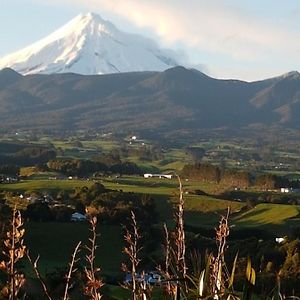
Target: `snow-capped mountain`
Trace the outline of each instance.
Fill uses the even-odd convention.
[[[174,66],[179,65],[176,56],[172,51],[160,49],[156,43],[152,40],[139,35],[131,34],[123,32],[118,29],[110,22],[102,19],[99,15],[92,13],[80,14],[65,25],[50,35],[27,47],[14,53],[8,55],[0,59],[0,69],[9,67],[24,75],[38,73],[42,73],[46,74],[72,72],[82,74],[100,74],[124,72],[137,71],[161,71]]]

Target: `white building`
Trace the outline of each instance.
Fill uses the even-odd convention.
[[[144,173],[144,178],[158,178],[162,179],[163,178],[172,179],[173,176],[170,174],[156,174],[146,173],[145,175]]]
[[[80,213],[76,212],[77,213],[73,213],[71,217],[71,221],[77,222],[80,221],[86,221],[87,219],[88,218],[84,215]]]
[[[290,188],[283,187],[280,189],[281,193],[291,193],[294,191],[292,190],[294,189]]]

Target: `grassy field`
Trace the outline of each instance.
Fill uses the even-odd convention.
[[[233,223],[241,228],[250,227],[264,227],[268,228],[280,226],[285,229],[292,225],[297,224],[297,217],[300,211],[300,206],[296,206],[275,204],[260,204],[252,209],[242,213],[238,213],[243,207],[245,203],[220,199],[210,196],[199,196],[192,193],[195,189],[200,189],[209,193],[215,192],[221,188],[214,184],[206,183],[200,183],[193,181],[183,181],[185,196],[186,223],[195,227],[210,226],[214,227],[218,223],[219,215],[225,211],[228,206],[234,214]],[[155,201],[160,222],[167,222],[171,221],[173,217],[172,208],[176,203],[178,195],[178,183],[177,179],[160,179],[154,178],[150,179],[146,179],[142,177],[126,176],[120,178],[112,177],[110,178],[106,177],[99,181],[109,189],[120,190],[127,192],[133,192],[143,194],[149,194]],[[13,184],[1,184],[2,190],[23,192],[27,190],[45,192],[50,191],[57,191],[61,189],[71,190],[77,187],[91,186],[94,181],[76,180],[28,180]]]
[[[229,206],[234,214],[230,218],[229,223],[240,230],[252,228],[258,228],[280,236],[287,234],[292,226],[300,224],[300,205],[260,204],[250,210],[244,211],[245,203],[241,202],[218,199],[212,196],[196,195],[192,193],[196,188],[206,191],[215,191],[218,187],[214,184],[200,184],[194,181],[187,181],[183,180],[185,204],[185,224],[191,226],[201,233],[201,228],[210,229],[217,227],[221,215]],[[40,223],[30,222],[25,225],[26,230],[25,241],[33,258],[38,254],[41,256],[39,265],[42,275],[67,267],[73,249],[79,241],[86,243],[90,233],[87,223]],[[164,222],[172,224],[173,206],[175,206],[178,195],[178,181],[174,179],[146,179],[142,177],[125,176],[120,178],[115,177],[107,178],[102,178],[101,182],[108,188],[145,194],[150,194],[156,202],[156,206],[159,217],[159,226]],[[97,266],[101,267],[101,272],[105,278],[118,278],[122,282],[122,274],[119,266],[127,259],[122,252],[124,245],[121,226],[114,225],[103,225],[98,228],[100,235],[97,243],[99,247],[97,251]],[[79,180],[27,180],[16,184],[1,185],[2,189],[13,191],[23,191],[27,190],[48,191],[63,189],[71,189],[81,186],[90,186],[94,182]],[[103,288],[104,294],[109,295],[106,299],[119,300],[128,299],[128,292],[118,286],[108,285]],[[29,269],[29,265],[25,265],[28,275],[34,275]],[[161,295],[157,295],[152,299],[161,299]],[[84,257],[83,250],[80,257]]]
[[[185,196],[185,206],[186,224],[196,227],[210,227],[215,228],[220,220],[220,215],[225,213],[227,208],[230,207],[231,212],[234,213],[239,212],[245,204],[240,202],[230,201],[226,200],[222,200],[207,196]]]
[[[248,211],[238,214],[237,212],[241,210],[245,203],[234,201],[230,201],[222,199],[218,199],[212,196],[203,196],[193,195],[191,192],[196,189],[200,189],[207,192],[213,192],[220,188],[214,184],[204,183],[200,184],[194,181],[183,181],[185,196],[185,200],[186,220],[187,224],[195,226],[214,226],[218,222],[219,214],[225,211],[227,207],[231,207],[231,211],[235,213],[233,223],[240,227],[251,227],[276,225],[285,227],[296,223],[295,219],[299,214],[300,210],[300,206],[296,206],[275,204],[260,204]],[[133,192],[143,194],[148,194],[154,199],[161,222],[172,220],[172,207],[176,204],[176,200],[178,196],[178,182],[176,178],[171,180],[154,178],[150,179],[146,179],[142,177],[126,176],[119,178],[114,177],[108,178],[103,178],[100,182],[105,185],[107,189],[121,190],[125,192]],[[71,190],[77,187],[91,186],[94,181],[76,180],[28,180],[13,184],[1,184],[2,190],[23,192],[27,190],[45,192],[50,191],[57,191],[61,189]]]
[[[85,186],[90,187],[93,183],[94,182],[83,180],[51,180],[44,179],[40,180],[26,180],[13,184],[2,184],[1,186],[2,190],[9,191],[16,191],[20,192],[29,191],[56,191],[64,189],[65,190],[71,190],[77,187],[81,187]]]
[[[27,246],[30,250],[31,255],[34,257],[38,254],[40,255],[40,268],[43,273],[54,271],[57,268],[67,267],[72,252],[78,242],[81,241],[86,245],[90,233],[88,223],[64,223],[46,222],[40,223],[30,222],[25,224],[26,233],[25,236],[25,241]],[[103,225],[97,229],[100,235],[97,243],[99,247],[97,250],[97,264],[101,267],[103,275],[115,275],[120,273],[120,263],[126,259],[122,253],[123,246],[123,239],[120,226],[107,225]],[[81,256],[85,255],[82,251]]]
[[[236,217],[234,221],[237,226],[250,227],[255,227],[267,225],[287,225],[287,221],[293,219],[299,215],[300,211],[300,206],[298,205],[268,204],[260,204],[248,211]]]

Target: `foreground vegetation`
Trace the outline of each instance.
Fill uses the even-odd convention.
[[[276,277],[271,276],[271,270],[277,268],[270,260],[264,267],[260,266],[260,274],[256,273],[250,257],[245,261],[242,255],[237,253],[232,263],[228,264],[225,254],[228,250],[230,230],[229,223],[229,208],[226,215],[221,217],[216,233],[215,241],[217,246],[215,250],[206,249],[206,256],[201,257],[201,251],[192,253],[190,257],[187,255],[186,234],[184,223],[184,200],[181,187],[179,197],[178,208],[174,215],[174,221],[176,225],[173,230],[164,225],[165,234],[162,254],[164,258],[157,262],[156,268],[160,278],[157,282],[158,287],[153,287],[146,279],[148,275],[142,271],[146,266],[143,261],[145,257],[141,252],[143,245],[142,234],[136,220],[135,214],[131,211],[131,223],[128,224],[124,234],[125,246],[118,242],[112,242],[110,236],[121,236],[120,230],[116,228],[101,226],[101,242],[98,252],[96,241],[97,236],[96,217],[90,217],[91,237],[87,236],[88,229],[87,224],[51,224],[52,229],[58,225],[59,235],[48,232],[49,236],[45,236],[47,223],[42,226],[37,226],[32,223],[28,223],[24,231],[20,211],[12,211],[12,220],[4,227],[9,229],[4,239],[4,259],[0,264],[0,269],[7,281],[3,285],[1,293],[2,297],[10,299],[21,299],[24,293],[32,299],[44,297],[48,299],[99,299],[103,297],[109,299],[217,299],[276,299],[298,299],[294,296],[286,298],[280,289],[280,280],[285,290],[290,290],[291,278],[288,286],[284,281],[285,276],[291,275],[291,267],[298,271],[299,266],[295,259],[295,251],[300,245],[300,240],[283,245],[287,252],[286,260],[281,268],[280,275]],[[103,280],[103,273],[114,275],[113,269],[123,261],[122,270],[130,275],[130,281],[125,281],[123,285],[113,288]],[[76,244],[68,270],[61,269],[68,259],[59,249],[63,248],[70,253]],[[25,265],[25,277],[20,264],[26,255],[29,261]],[[47,255],[47,263],[38,257],[43,254]],[[36,283],[29,278],[35,273],[38,279]],[[55,266],[57,271],[49,273],[49,269]],[[298,293],[297,287],[293,285],[293,293]],[[96,266],[102,264],[101,274]],[[69,234],[76,228],[76,236]],[[239,292],[239,287],[242,282],[243,291]],[[108,282],[114,277],[105,276]],[[80,256],[80,250],[88,254]],[[62,279],[67,272],[66,282]],[[38,283],[43,287],[39,292]],[[111,258],[105,261],[100,257]],[[32,241],[30,235],[36,236]],[[28,283],[32,287],[28,291]],[[130,291],[125,293],[124,288]],[[26,231],[28,236],[24,239]],[[31,257],[37,257],[36,261]],[[45,242],[51,240],[50,244]]]
[[[99,140],[95,138],[74,138],[67,139],[38,139],[34,141],[0,142],[0,228],[3,241],[13,207],[21,211],[24,221],[25,234],[22,238],[32,258],[40,255],[38,266],[40,276],[49,289],[52,299],[62,299],[65,289],[63,278],[67,272],[67,262],[73,249],[80,241],[82,245],[89,245],[89,223],[70,223],[70,217],[75,212],[94,214],[99,220],[94,232],[101,234],[97,241],[99,246],[95,251],[94,265],[102,267],[97,283],[101,295],[106,299],[132,299],[132,286],[127,290],[122,287],[126,273],[121,271],[122,261],[127,267],[127,272],[132,270],[132,262],[123,251],[124,247],[130,248],[129,240],[123,241],[126,227],[133,235],[131,212],[134,212],[136,225],[139,230],[138,239],[138,260],[137,273],[159,270],[159,274],[167,283],[161,286],[147,287],[146,297],[154,299],[175,299],[173,292],[190,299],[205,299],[214,293],[209,273],[203,269],[217,267],[211,259],[218,257],[222,262],[222,277],[215,268],[215,280],[221,276],[223,287],[219,291],[219,299],[230,296],[250,300],[242,291],[248,286],[253,299],[267,299],[279,294],[279,280],[282,295],[299,295],[300,266],[299,261],[300,243],[299,224],[300,198],[298,193],[281,194],[279,187],[298,188],[296,169],[291,170],[277,160],[272,173],[268,169],[272,164],[253,163],[254,168],[246,166],[247,157],[255,157],[251,144],[238,145],[234,143],[203,142],[189,146],[163,147],[145,140]],[[23,288],[32,299],[41,299],[41,292],[35,272],[28,261],[23,259],[16,265],[21,274],[26,274],[26,284]],[[84,246],[77,256],[81,261],[71,281],[82,282],[67,293],[73,299],[82,299],[87,278],[84,268],[86,264]],[[179,190],[177,179],[144,178],[142,173],[153,173],[182,174],[183,187]],[[222,214],[221,222],[228,230],[222,231],[226,244],[223,248],[224,256],[218,256],[218,237],[215,230]],[[169,256],[175,256],[169,266],[169,276],[164,268],[166,252],[166,233],[163,224],[167,225],[171,248]],[[178,231],[178,196],[184,197],[184,230]],[[178,265],[178,251],[184,251],[186,270]],[[0,281],[5,287],[5,272],[0,272]],[[238,156],[243,153],[243,160],[230,158],[234,153]],[[177,238],[182,237],[184,231],[184,244],[175,242]],[[232,270],[234,274],[234,285],[230,284]],[[136,288],[140,286],[141,280],[137,275]],[[229,206],[231,214],[228,221],[226,211]],[[282,238],[282,244],[276,243],[274,238]],[[203,288],[201,298],[199,288],[201,281]],[[178,272],[186,279],[179,281]],[[256,275],[255,285],[251,284],[254,274]],[[222,154],[226,161],[218,161]],[[168,286],[169,294],[162,293]],[[135,292],[143,293],[139,287]]]

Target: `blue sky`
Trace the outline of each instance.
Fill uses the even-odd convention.
[[[110,20],[118,27],[126,31],[140,33],[155,39],[164,47],[173,49],[185,53],[190,65],[197,66],[210,75],[220,78],[235,78],[249,80],[261,79],[278,75],[293,70],[300,70],[300,1],[292,0],[200,0],[69,0],[62,1],[55,0],[0,0],[0,57],[17,50],[45,36],[61,26],[80,13],[91,11],[98,13],[103,17]]]

